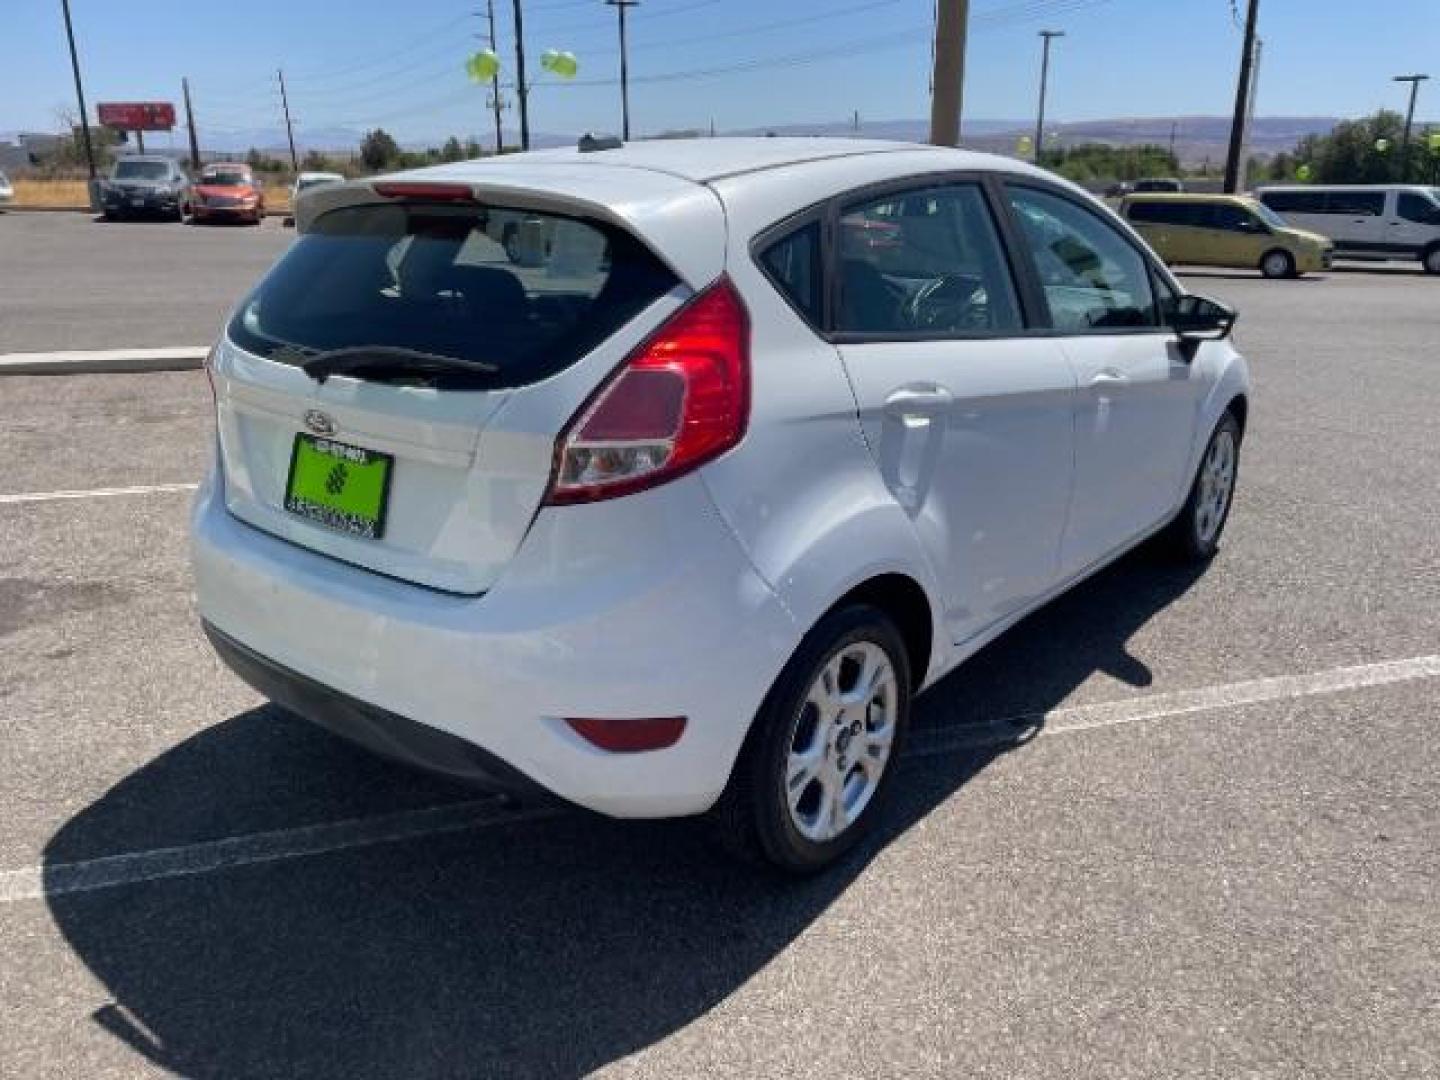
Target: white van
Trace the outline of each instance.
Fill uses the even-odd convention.
[[[1417,185],[1309,185],[1284,187],[1267,187],[1256,192],[1256,197],[1292,225],[1324,234],[1334,241],[1337,257],[1363,259],[1419,259],[1428,273],[1440,275],[1440,188]]]

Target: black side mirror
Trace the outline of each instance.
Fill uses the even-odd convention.
[[[1177,299],[1172,308],[1170,324],[1184,342],[1195,342],[1221,340],[1229,336],[1238,317],[1234,309],[1218,301],[1198,295],[1185,295]]]

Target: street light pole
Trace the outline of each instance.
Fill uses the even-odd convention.
[[[524,57],[522,0],[513,0],[513,9],[516,46],[516,93],[518,104],[521,144],[522,150],[528,150],[530,146],[528,115],[528,89],[526,85]]]
[[[1034,146],[1034,160],[1037,165],[1041,163],[1043,152],[1043,134],[1046,106],[1048,71],[1051,43],[1054,38],[1065,37],[1065,31],[1042,30],[1038,33],[1043,39],[1042,62],[1039,91],[1039,98]]]
[[[495,132],[496,156],[503,151],[502,114],[503,103],[500,90],[498,65],[491,81],[492,104]],[[490,49],[498,56],[494,11],[494,0],[487,0],[487,13]]]
[[[70,10],[69,0],[62,0],[62,7],[80,114],[80,124],[87,163],[88,173],[92,188],[96,175],[96,166],[90,134],[88,117],[74,36]]]
[[[1410,83],[1410,91],[1408,108],[1402,138],[1401,161],[1401,182],[1408,181],[1409,175],[1410,147],[1413,121],[1417,100],[1419,84],[1429,79],[1429,74],[1414,74],[1394,77],[1393,81]]]
[[[620,51],[620,78],[622,105],[622,140],[630,141],[630,121],[628,95],[628,55],[626,25],[626,9],[638,5],[640,0],[605,0],[606,4],[617,8]]]

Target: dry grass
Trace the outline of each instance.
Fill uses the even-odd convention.
[[[54,207],[84,209],[89,205],[86,182],[78,180],[32,180],[16,179],[13,183],[15,194],[14,205],[33,207]],[[288,212],[290,208],[290,194],[288,185],[265,185],[264,194],[266,210],[273,212]]]
[[[86,181],[16,180],[12,181],[15,194],[14,204],[19,206],[87,208],[89,203]]]

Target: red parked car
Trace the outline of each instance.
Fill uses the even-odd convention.
[[[263,193],[248,165],[234,163],[215,163],[205,167],[192,189],[191,221],[198,222],[224,219],[246,221],[259,225],[264,213]]]

